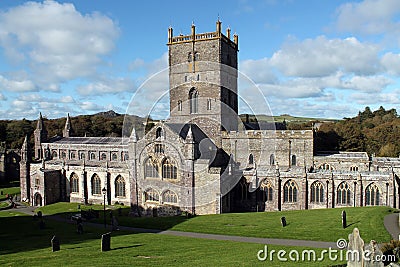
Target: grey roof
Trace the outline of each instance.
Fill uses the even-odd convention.
[[[316,156],[322,157],[337,158],[364,158],[368,159],[368,154],[365,152],[352,152],[334,151],[326,151],[328,152],[322,151],[324,152],[317,152]]]
[[[65,137],[67,138],[62,138],[54,141],[51,143],[58,144],[87,144],[112,145],[123,145],[127,144],[128,140],[128,138],[116,137]]]

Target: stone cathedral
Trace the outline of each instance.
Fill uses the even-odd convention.
[[[227,29],[226,34],[222,33],[221,23],[218,19],[215,32],[197,33],[193,24],[191,34],[174,36],[172,27],[168,31],[170,118],[157,123],[141,137],[133,127],[129,137],[74,137],[72,120],[67,116],[62,136],[48,138],[45,124],[40,114],[34,134],[35,145],[31,149],[26,138],[21,151],[20,173],[21,197],[36,207],[62,201],[90,204],[99,203],[113,204],[118,203],[131,206],[133,213],[146,216],[176,215],[185,212],[196,214],[216,214],[224,212],[284,210],[379,205],[399,207],[400,199],[399,181],[400,159],[371,157],[364,152],[314,152],[313,130],[305,130],[265,129],[247,122],[243,123],[238,116],[238,36]]]

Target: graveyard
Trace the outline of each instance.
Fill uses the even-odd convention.
[[[29,214],[19,212],[18,208],[0,212],[1,237],[0,258],[0,265],[11,266],[49,266],[60,265],[77,266],[133,265],[148,266],[156,264],[169,266],[188,263],[196,265],[213,266],[223,262],[225,266],[251,266],[258,265],[281,266],[282,262],[275,259],[271,262],[261,262],[257,260],[257,252],[263,248],[263,244],[205,239],[154,233],[140,233],[125,230],[111,231],[110,220],[110,211],[117,218],[120,226],[126,226],[155,229],[249,237],[261,237],[335,242],[340,238],[346,238],[356,226],[366,243],[373,239],[379,243],[390,242],[390,237],[383,225],[383,217],[399,211],[386,207],[372,207],[346,208],[347,218],[347,227],[343,228],[341,219],[342,209],[329,209],[297,211],[248,213],[232,213],[228,214],[199,216],[188,218],[184,216],[166,217],[144,217],[138,218],[129,216],[129,208],[118,206],[108,206],[106,211],[107,229],[103,226],[103,210],[101,204],[88,207],[70,203],[58,203],[53,205],[42,207]],[[78,234],[76,222],[71,220],[72,215],[89,209],[98,210],[100,218],[94,218],[89,221],[83,221],[83,233]],[[346,261],[331,261],[327,258],[322,262],[306,262],[306,266],[333,266],[344,264]],[[101,252],[101,234],[111,232],[110,250]],[[268,245],[268,250],[293,249],[300,251],[310,248],[304,247],[293,247],[289,245]],[[53,252],[51,241],[56,235],[61,249]],[[37,215],[40,210],[45,225],[42,229]],[[285,266],[299,266],[298,262],[285,262]],[[283,215],[286,219],[287,225],[283,228],[280,221]],[[322,252],[322,248],[315,248],[316,253]]]

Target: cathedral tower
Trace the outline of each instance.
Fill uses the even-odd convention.
[[[168,30],[169,64],[170,70],[169,74],[170,96],[170,121],[177,123],[195,123],[219,146],[219,138],[221,130],[236,130],[238,121],[237,113],[238,109],[237,84],[237,64],[238,38],[235,33],[233,40],[230,39],[230,30],[228,27],[226,36],[221,31],[221,23],[218,19],[216,23],[216,32],[210,32],[197,34],[195,25],[191,25],[191,35],[185,35],[173,36],[173,30],[170,26]]]
[[[73,130],[71,126],[70,117],[68,112],[66,121],[65,126],[63,132],[63,137],[70,137],[72,136]]]

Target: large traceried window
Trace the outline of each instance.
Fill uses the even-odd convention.
[[[338,186],[337,191],[337,204],[346,205],[350,204],[351,198],[351,193],[350,186],[345,182],[343,182]]]
[[[165,179],[177,179],[177,168],[174,161],[170,159],[166,159],[163,161],[162,168],[162,178]]]
[[[285,183],[284,188],[284,202],[290,202],[292,203],[297,202],[297,194],[298,190],[297,185],[293,180],[289,180]]]
[[[158,172],[159,166],[157,160],[156,160],[151,157],[149,157],[146,161],[144,165],[144,175],[145,177],[158,178],[159,176]]]
[[[172,191],[170,190],[168,190],[163,193],[163,202],[168,203],[176,204],[178,201],[177,195]]]
[[[118,197],[124,197],[126,196],[125,191],[125,182],[124,178],[120,175],[118,175],[115,181],[115,196]]]
[[[70,183],[71,193],[78,193],[79,191],[79,178],[77,174],[76,173],[72,173],[70,177]]]
[[[92,177],[91,183],[92,189],[92,195],[100,195],[101,193],[101,180],[97,174],[94,174]]]
[[[380,205],[380,195],[379,188],[375,185],[377,184],[371,183],[373,184],[368,185],[365,191],[365,205],[368,206],[376,206]]]
[[[198,93],[196,89],[194,88],[192,88],[189,93],[190,112],[191,114],[196,113],[198,113]]]
[[[147,190],[146,190],[144,194],[145,201],[148,202],[159,202],[159,195],[157,191],[151,188]]]
[[[264,180],[261,184],[261,188],[265,193],[263,198],[263,202],[268,201],[273,201],[273,189],[271,183],[268,181]]]
[[[324,187],[322,183],[318,181],[312,183],[311,188],[311,202],[314,202],[319,203],[324,202]]]

